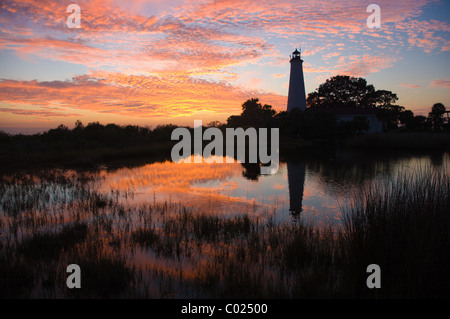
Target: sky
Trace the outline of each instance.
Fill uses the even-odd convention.
[[[302,51],[306,94],[311,93],[331,76],[346,75],[364,78],[377,89],[390,90],[399,96],[397,103],[419,115],[427,115],[433,104],[439,102],[450,108],[450,0],[346,0],[290,0],[286,1],[210,0],[187,1],[173,0],[75,0],[61,1],[39,0],[0,0],[0,129],[10,133],[31,133],[46,130],[63,124],[71,128],[78,119],[85,124],[94,122],[155,127],[160,124],[193,125],[194,120],[226,122],[228,116],[240,114],[242,105],[247,99],[258,98],[262,104],[271,104],[277,112],[286,110],[290,66],[289,56],[297,47]],[[366,10],[371,3],[380,6],[380,28],[368,28],[367,19],[372,13]],[[70,28],[67,23],[73,13],[66,10],[71,3],[80,6],[80,28]]]

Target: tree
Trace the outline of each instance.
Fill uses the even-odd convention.
[[[366,79],[347,76],[342,76],[338,75],[329,79],[324,83],[320,85],[318,89],[308,95],[307,102],[309,108],[332,108],[337,107],[378,108],[378,119],[383,121],[383,125],[384,131],[395,130],[401,121],[400,116],[406,117],[410,114],[403,114],[405,107],[395,104],[398,99],[396,94],[387,90],[375,90],[374,85],[368,85]],[[347,126],[351,126],[349,123]]]
[[[374,102],[376,107],[391,107],[398,99],[397,95],[396,94],[386,90],[377,90],[374,94],[372,102]]]
[[[400,122],[401,124],[401,118],[404,111],[405,113],[405,109],[404,107],[399,105],[390,104],[388,105],[379,106],[377,115],[378,119],[382,121],[383,123],[383,128],[384,132],[398,129]]]
[[[375,90],[374,85],[368,85],[366,79],[339,75],[326,80],[326,82],[320,85],[318,89],[308,95],[307,102],[309,108],[322,107],[326,108],[337,107],[391,107],[398,99],[396,94],[387,90]]]
[[[242,112],[240,116],[230,116],[227,121],[227,125],[231,127],[266,127],[270,126],[276,111],[272,109],[272,106],[267,104],[263,105],[260,103],[258,98],[251,98],[242,104]]]
[[[405,124],[404,122],[413,115],[411,111],[405,111],[405,107],[398,105],[394,104],[398,99],[396,94],[386,90],[377,90],[374,95],[373,101],[378,109],[377,118],[383,122],[383,131],[397,130],[400,124]]]
[[[349,121],[344,121],[339,123],[338,128],[338,133],[343,136],[348,136],[356,134],[361,134],[365,131],[368,131],[370,128],[369,122],[366,117],[362,116],[358,116]]]
[[[414,114],[412,111],[408,110],[404,110],[404,111],[400,113],[399,118],[400,123],[406,128],[408,128],[408,125],[412,125],[410,124],[414,119]]]
[[[75,123],[75,127],[74,129],[78,130],[82,130],[84,127],[83,123],[79,120],[78,119]]]
[[[335,114],[319,108],[313,108],[304,110],[298,109],[294,109],[289,112],[282,112],[278,113],[275,119],[282,135],[289,136],[295,138],[327,138],[335,136],[336,132],[336,118]]]
[[[371,107],[375,106],[377,99],[376,91],[373,85],[367,85],[366,79],[339,75],[326,80],[326,82],[320,85],[318,89],[308,95],[307,102],[309,108],[321,107],[325,108],[338,107]]]
[[[410,119],[406,122],[406,129],[417,132],[422,131],[426,131],[430,128],[428,124],[426,116],[418,115]]]
[[[446,110],[445,106],[441,103],[435,103],[432,107],[431,111],[428,116],[434,130],[439,131],[443,129],[444,119],[444,115]]]
[[[224,126],[225,125],[220,122],[221,121],[216,120],[214,121],[209,122],[206,126],[209,128],[210,127],[214,127],[219,128]]]
[[[5,142],[9,141],[11,136],[9,136],[11,135],[7,133],[2,130],[0,130],[0,142]]]

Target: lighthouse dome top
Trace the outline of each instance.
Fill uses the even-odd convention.
[[[301,54],[296,48],[295,50],[292,54],[291,59],[299,59],[301,58]]]

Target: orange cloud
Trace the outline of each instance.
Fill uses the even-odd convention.
[[[232,114],[238,114],[241,110],[241,105],[246,99],[257,96],[266,103],[275,103],[271,105],[284,107],[285,97],[274,94],[249,90],[222,82],[215,82],[199,79],[195,79],[184,73],[166,73],[153,76],[135,75],[125,75],[118,73],[97,72],[89,75],[75,77],[70,81],[22,81],[4,80],[0,81],[0,100],[4,102],[33,105],[40,109],[44,106],[49,107],[55,104],[76,109],[115,114],[139,117],[177,117],[196,116],[200,119],[207,114],[215,114],[224,120]],[[20,109],[7,108],[3,112],[21,113]]]
[[[286,67],[288,59],[277,48],[280,41],[291,46],[302,44],[305,55],[318,56],[326,65],[305,64],[305,73],[319,73],[312,82],[341,73],[357,76],[364,76],[392,66],[398,60],[400,47],[416,46],[428,52],[432,50],[448,50],[450,44],[444,34],[450,32],[450,26],[447,22],[433,20],[425,21],[418,18],[429,0],[381,0],[377,2],[382,9],[382,29],[370,30],[366,27],[367,2],[328,0],[300,1],[238,0],[184,1],[102,0],[77,0],[82,10],[81,29],[69,29],[66,25],[66,3],[49,0],[5,0],[0,2],[0,50],[8,50],[23,58],[31,57],[82,65],[90,69],[88,74],[76,76],[70,80],[45,82],[4,80],[0,81],[0,96],[4,113],[41,116],[74,116],[81,111],[87,111],[144,118],[207,117],[224,120],[230,115],[239,113],[242,102],[255,96],[279,110],[285,109],[286,97],[279,94],[254,90],[258,80],[247,81],[248,88],[236,84],[242,74],[237,69],[243,66]],[[55,110],[46,113],[47,107],[57,105],[71,110]],[[286,76],[280,71],[271,71],[273,77]],[[436,82],[431,85],[447,87],[444,82]],[[337,62],[331,66],[327,59],[336,58]]]
[[[58,109],[53,110],[45,109],[30,110],[26,109],[18,108],[8,108],[0,107],[0,112],[4,113],[8,113],[27,116],[32,116],[37,118],[44,119],[50,117],[72,117],[81,116],[81,114],[71,113],[66,113],[57,111]]]

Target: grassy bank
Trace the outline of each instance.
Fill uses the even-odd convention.
[[[352,295],[369,296],[364,280],[367,276],[364,267],[372,263],[378,264],[382,270],[383,284],[378,296],[397,298],[436,298],[449,297],[450,270],[447,265],[450,258],[450,180],[448,175],[430,170],[417,171],[411,176],[400,174],[390,177],[393,179],[380,183],[376,183],[354,195],[354,206],[347,214],[344,222],[345,230],[341,235],[342,258],[346,266],[346,282]]]
[[[49,173],[37,177],[27,176],[4,177],[0,186],[1,193],[0,204],[1,209],[0,276],[1,298],[58,298],[182,298],[186,297],[239,298],[449,298],[450,271],[447,264],[450,259],[450,179],[447,175],[430,170],[416,172],[414,176],[401,173],[384,182],[370,185],[355,194],[353,206],[344,212],[343,228],[336,229],[324,229],[302,223],[292,224],[277,224],[271,218],[264,220],[251,215],[212,215],[171,202],[134,204],[126,199],[132,197],[132,193],[112,191],[104,194],[98,192],[91,180],[75,173]],[[82,270],[82,289],[69,290],[65,285],[67,264],[79,264]],[[382,289],[368,289],[366,285],[368,264],[378,264],[381,268]]]
[[[171,133],[176,126],[170,125],[160,126],[152,130],[148,128],[135,126],[118,126],[113,124],[103,125],[96,123],[91,123],[85,127],[80,125],[71,130],[63,126],[39,134],[29,135],[10,135],[0,131],[0,173],[16,170],[51,168],[73,168],[94,169],[104,165],[110,166],[137,165],[147,162],[163,161],[171,158],[172,147],[179,141],[171,141]],[[281,134],[279,144],[280,156],[304,151],[313,147],[324,149],[341,145],[348,148],[370,151],[390,150],[397,151],[440,152],[450,150],[450,134],[430,133],[388,133],[331,138],[295,138]],[[209,142],[204,141],[203,147]]]
[[[71,130],[63,126],[42,133],[31,135],[10,135],[0,131],[0,170],[7,171],[22,169],[59,168],[95,168],[102,165],[114,165],[118,162],[127,163],[139,162],[143,159],[156,161],[169,159],[173,143],[170,138],[173,126],[169,125],[158,127],[152,130],[148,128],[133,126],[121,126],[110,124],[105,126],[98,123],[90,123],[87,127],[80,126]]]
[[[368,150],[393,150],[416,151],[421,151],[425,152],[434,151],[450,151],[450,134],[446,133],[385,133],[383,134],[375,134],[361,135],[348,138],[342,141],[342,144],[347,147]]]

